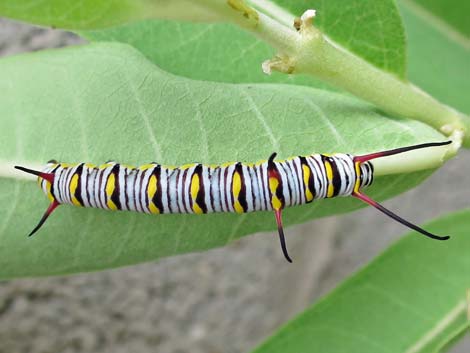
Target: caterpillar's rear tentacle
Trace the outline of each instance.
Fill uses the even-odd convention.
[[[57,200],[54,200],[49,206],[41,219],[37,225],[31,232],[28,236],[30,237],[31,236],[35,234],[41,227],[45,222],[50,215],[60,204]]]
[[[282,219],[282,209],[278,209],[280,210],[275,210],[275,214],[278,230],[279,238],[281,246],[282,251],[285,257],[288,262],[292,263],[292,259],[290,257],[288,253],[284,234],[283,230]]]
[[[402,218],[386,208],[377,202],[368,197],[368,196],[356,191],[351,195],[370,205],[374,207],[396,221],[418,232],[430,238],[438,240],[445,240],[449,239],[449,236],[439,236],[431,233],[408,221]]]

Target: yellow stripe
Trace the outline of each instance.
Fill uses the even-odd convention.
[[[50,183],[46,181],[45,180],[46,184],[47,196],[48,198],[51,202],[55,200],[54,197],[51,192],[51,187],[52,187],[51,183]]]
[[[153,198],[157,191],[157,179],[155,175],[152,175],[149,180],[148,186],[147,189],[147,194],[149,202],[149,209],[151,213],[155,214],[159,214],[161,212],[160,211],[153,202]]]
[[[327,196],[328,198],[333,196],[334,194],[333,177],[333,173],[331,165],[328,161],[325,161],[324,163],[326,171],[328,181],[328,185]]]
[[[239,201],[238,199],[242,186],[240,173],[236,172],[233,174],[232,187],[232,193],[234,200],[234,208],[237,213],[244,213],[244,210]]]
[[[191,196],[193,203],[193,211],[197,214],[201,214],[204,212],[203,211],[197,203],[196,200],[197,196],[199,192],[199,177],[197,173],[194,173],[191,180],[190,191]]]
[[[103,164],[99,166],[98,165],[98,169],[102,170],[107,168],[111,166],[112,165],[114,164],[110,163],[106,163],[104,164]]]
[[[108,178],[105,189],[108,200],[107,202],[107,206],[112,210],[116,210],[118,209],[114,202],[111,199],[111,197],[114,191],[115,187],[115,178],[114,173],[111,173]]]
[[[188,164],[186,164],[179,167],[178,169],[183,170],[184,170],[188,169],[197,165],[198,164],[192,163]]]
[[[356,180],[354,188],[354,192],[359,192],[360,184],[360,179],[361,173],[360,166],[360,162],[356,162],[355,164],[356,176]]]
[[[278,190],[279,183],[278,179],[274,177],[270,177],[269,180],[269,188],[271,192],[271,203],[274,210],[278,210],[282,208],[282,203],[276,194],[277,188]]]
[[[78,174],[74,174],[71,180],[70,185],[70,190],[72,203],[77,206],[82,206],[81,204],[75,196],[75,193],[78,186],[79,175]]]
[[[304,176],[304,187],[305,191],[306,199],[308,202],[312,201],[314,197],[310,189],[309,188],[309,180],[311,172],[310,168],[307,166],[303,164],[302,163],[302,167]]]
[[[142,165],[138,167],[139,170],[144,171],[149,169],[155,166],[155,164],[144,164],[146,165]]]

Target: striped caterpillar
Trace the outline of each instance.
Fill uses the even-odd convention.
[[[37,225],[28,236],[35,234],[55,209],[61,204],[117,210],[125,210],[155,214],[174,213],[191,213],[200,214],[216,212],[231,212],[242,213],[267,210],[274,211],[282,251],[287,261],[292,262],[287,250],[282,223],[282,210],[286,207],[309,203],[316,199],[344,196],[353,196],[372,206],[402,224],[433,239],[445,240],[449,238],[435,235],[407,221],[390,211],[361,192],[361,188],[369,186],[373,180],[373,166],[370,160],[418,149],[450,144],[451,141],[421,144],[357,156],[346,154],[297,156],[281,161],[275,161],[276,153],[272,154],[268,160],[252,164],[239,162],[216,165],[190,164],[175,168],[153,163],[135,168],[112,162],[99,166],[84,163],[76,164],[67,164],[50,161],[42,172],[16,166],[16,169],[38,176],[38,183],[52,202]]]

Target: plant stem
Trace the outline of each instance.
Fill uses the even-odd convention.
[[[470,148],[470,137],[467,133],[470,129],[470,118],[438,101],[422,90],[410,83],[402,80],[390,73],[379,69],[356,55],[346,50],[331,40],[319,30],[312,25],[314,10],[307,10],[302,17],[299,31],[285,24],[288,16],[282,16],[277,8],[267,10],[272,13],[276,12],[276,18],[283,18],[280,20],[272,18],[259,11],[261,6],[266,7],[266,1],[257,0],[258,16],[256,25],[237,15],[232,21],[274,47],[278,52],[277,56],[263,64],[263,69],[267,74],[274,70],[292,74],[299,73],[312,75],[368,101],[373,103],[381,109],[393,115],[421,121],[435,128],[448,136],[455,131],[463,131],[463,144]]]

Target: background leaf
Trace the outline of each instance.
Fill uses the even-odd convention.
[[[161,68],[175,74],[196,79],[229,82],[281,82],[326,87],[309,76],[292,76],[276,73],[269,77],[261,72],[261,63],[275,54],[269,46],[241,29],[229,24],[199,24],[179,22],[148,20],[100,31],[80,32],[88,39],[94,41],[115,41],[127,43],[135,47]],[[318,1],[278,1],[282,5],[287,5],[292,14],[299,16],[308,8],[314,8],[319,11],[314,23],[340,44],[368,60],[377,66],[404,78],[406,57],[404,34],[400,17],[394,2],[390,0],[380,1],[353,1],[331,0],[327,2]]]
[[[414,5],[415,11],[422,11],[424,15],[428,16],[431,15],[443,20],[468,39],[470,38],[470,24],[468,20],[468,13],[470,13],[470,2],[458,0],[399,0],[411,7]],[[425,14],[428,10],[431,14]]]
[[[404,19],[408,41],[408,67],[410,80],[427,91],[435,97],[465,113],[470,114],[470,101],[467,96],[470,91],[469,69],[470,55],[470,47],[460,40],[456,39],[447,29],[440,26],[430,17],[426,15],[415,6],[410,6],[410,1],[399,1],[400,11]]]
[[[224,214],[200,216],[166,215],[158,217],[131,213],[117,213],[64,206],[58,210],[37,236],[31,239],[25,237],[41,216],[48,202],[34,183],[21,181],[10,176],[13,163],[40,164],[52,158],[68,162],[90,161],[98,164],[112,159],[125,163],[143,164],[153,161],[175,165],[191,162],[219,163],[233,160],[258,161],[277,151],[280,158],[315,152],[342,152],[357,153],[441,139],[442,135],[419,122],[387,118],[377,113],[372,106],[346,96],[299,86],[283,85],[236,85],[194,81],[170,75],[158,69],[128,45],[104,43],[63,50],[43,52],[4,59],[0,64],[0,130],[11,132],[0,141],[0,173],[3,177],[0,186],[2,224],[0,228],[0,277],[60,274],[119,266],[184,252],[202,250],[222,245],[242,235],[275,228],[273,215],[269,213],[242,215]],[[285,224],[299,223],[315,217],[344,212],[360,207],[359,201],[348,198],[326,201],[286,210]],[[395,195],[419,183],[429,172],[378,178],[370,194],[379,199]]]
[[[465,300],[466,292],[470,285],[470,258],[467,253],[470,246],[470,209],[434,221],[425,228],[440,234],[448,234],[452,236],[450,240],[445,242],[436,242],[425,239],[413,233],[403,238],[368,265],[317,304],[289,323],[254,352],[258,353],[295,352],[347,352],[351,353],[404,352],[422,353],[429,352],[437,352],[456,336],[462,333],[469,325],[466,316],[467,306]]]

